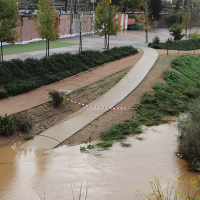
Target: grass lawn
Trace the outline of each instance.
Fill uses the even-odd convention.
[[[20,53],[35,51],[41,50],[45,50],[46,48],[46,41],[41,41],[37,42],[30,42],[29,44],[19,45],[12,45],[14,44],[8,45],[4,45],[3,48],[3,53],[4,55],[8,55]],[[49,45],[50,47],[50,49],[62,47],[65,47],[77,45],[79,44],[73,43],[69,43],[54,41],[50,41]]]

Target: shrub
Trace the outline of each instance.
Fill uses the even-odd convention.
[[[14,131],[12,119],[9,118],[9,116],[7,116],[7,114],[3,117],[0,116],[0,135],[10,135],[14,133]]]
[[[54,54],[47,58],[45,57],[41,59],[28,58],[24,61],[18,59],[9,61],[4,61],[0,62],[0,85],[4,85],[6,90],[2,92],[0,90],[0,98],[6,98],[8,93],[8,95],[12,96],[24,93],[39,87],[43,85],[47,85],[66,77],[71,76],[88,69],[87,65],[90,67],[95,67],[103,64],[129,55],[134,54],[138,52],[134,47],[130,46],[124,46],[122,47],[116,47],[112,49],[103,52],[91,50],[81,52],[78,54],[73,54],[68,53],[60,54]],[[6,93],[7,89],[7,95]]]
[[[105,141],[107,142],[102,142],[95,144],[99,147],[104,147],[102,148],[111,147],[113,145],[113,141]]]
[[[36,81],[17,80],[15,81],[10,83],[6,85],[5,86],[6,90],[7,88],[7,93],[11,96],[12,96],[24,93],[37,88],[40,87],[40,83],[39,85]]]
[[[87,147],[87,149],[94,149],[94,145],[89,144]]]
[[[200,49],[200,39],[190,40],[190,39],[188,40],[174,41],[170,41],[169,44],[169,50],[178,50],[187,51],[195,49],[193,48],[197,49]],[[167,42],[157,44],[151,43],[148,44],[148,48],[149,47],[157,49],[167,49],[168,47],[168,42],[166,41]]]
[[[35,76],[40,76],[46,73],[47,73],[47,69],[43,67],[41,61],[38,59],[31,58],[27,58],[24,62],[25,65],[27,69],[27,73],[31,75],[32,77]]]
[[[178,139],[179,144],[178,148],[178,152],[188,163],[189,170],[190,169],[194,170],[198,168],[199,168],[200,158],[200,98],[190,105],[190,110],[187,116],[188,117],[182,117],[184,116],[178,118],[177,128],[179,132]]]
[[[33,136],[26,136],[22,139],[26,141],[33,139]]]
[[[183,27],[180,25],[179,25],[175,27],[171,27],[169,30],[171,36],[172,35],[174,37],[174,41],[180,41],[185,35],[186,34],[182,34],[183,30]]]
[[[156,37],[153,39],[153,44],[159,44],[160,42],[160,38],[158,36],[154,36]]]
[[[8,97],[7,92],[6,90],[2,90],[4,91],[0,90],[0,99],[3,99]]]
[[[80,149],[80,151],[86,151],[86,147],[85,146],[81,146]]]
[[[55,75],[50,75],[46,74],[46,76],[45,74],[42,80],[42,84],[45,85],[49,85],[50,84],[61,80],[61,77],[59,77]]]
[[[60,105],[64,100],[64,97],[62,93],[58,91],[53,90],[55,91],[50,91],[49,94],[49,98],[53,100],[54,104],[56,107]]]
[[[28,114],[24,112],[25,113],[19,114],[14,114],[12,118],[14,126],[15,126],[17,130],[23,131],[27,131],[31,129],[33,125],[32,119]]]
[[[101,133],[101,139],[105,141],[107,141],[123,139],[125,138],[124,135],[128,135],[134,133],[142,133],[140,124],[138,120],[126,120],[122,123],[119,123],[114,125],[109,129],[108,130]]]
[[[195,40],[196,39],[200,39],[200,34],[196,31],[191,31],[189,37],[191,39]]]

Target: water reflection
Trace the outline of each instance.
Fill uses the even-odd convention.
[[[113,147],[108,150],[104,151],[93,150],[89,153],[81,153],[78,146],[70,147],[64,146],[51,151],[35,150],[25,150],[21,149],[16,146],[11,146],[0,149],[0,163],[13,163],[11,164],[0,164],[0,199],[5,200],[15,199],[16,200],[26,199],[33,200],[40,199],[39,194],[42,198],[45,196],[47,200],[56,200],[73,199],[73,194],[76,200],[82,186],[82,193],[86,193],[87,184],[90,184],[89,191],[89,195],[87,199],[106,200],[136,199],[133,192],[137,189],[148,191],[148,180],[153,178],[151,172],[161,176],[163,180],[174,179],[181,175],[190,178],[197,175],[195,173],[187,172],[184,167],[185,162],[174,155],[176,148],[176,137],[177,132],[172,123],[148,128],[139,136],[145,140],[138,140],[134,137],[127,138],[127,142],[132,144],[130,147],[121,147],[120,143],[116,143]]]

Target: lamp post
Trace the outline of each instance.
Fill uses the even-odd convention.
[[[109,9],[109,25],[108,38],[108,44],[107,48],[109,51],[109,42],[110,28],[110,21],[111,7],[111,0],[110,0]]]

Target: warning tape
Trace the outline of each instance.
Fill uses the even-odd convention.
[[[117,109],[121,110],[119,109],[126,110],[132,110],[136,108],[121,108],[107,107],[102,107],[96,106],[88,105],[78,102],[75,101],[68,98],[65,98],[68,100],[75,103],[83,106],[97,108],[110,109],[115,109],[119,110]]]

